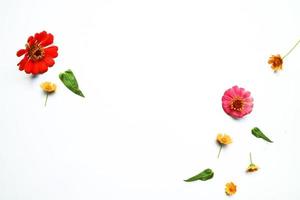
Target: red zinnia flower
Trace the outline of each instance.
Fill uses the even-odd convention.
[[[26,49],[21,49],[17,52],[17,56],[19,57],[23,55],[24,55],[23,59],[18,63],[19,69],[20,71],[24,70],[28,74],[32,73],[33,75],[42,74],[48,71],[48,67],[52,67],[55,63],[53,59],[57,57],[58,55],[58,47],[56,46],[50,46],[53,42],[54,38],[52,34],[45,31],[39,33],[38,33],[37,32],[34,36],[30,36],[27,41],[27,44],[25,45]]]
[[[222,106],[224,111],[229,115],[234,118],[241,118],[250,113],[251,113],[253,106],[253,98],[251,97],[251,93],[243,88],[241,88],[237,86],[233,86],[233,87],[225,91],[225,92],[222,98]]]

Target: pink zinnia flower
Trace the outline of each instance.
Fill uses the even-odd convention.
[[[234,118],[241,118],[250,113],[251,113],[253,106],[253,98],[251,97],[251,93],[243,88],[241,88],[237,86],[233,86],[233,87],[225,91],[225,92],[222,98],[222,106],[224,111],[229,115]]]

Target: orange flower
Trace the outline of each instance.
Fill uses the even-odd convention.
[[[217,137],[217,141],[221,144],[227,145],[228,144],[232,143],[232,140],[230,136],[226,134],[222,135],[223,134],[218,134]]]
[[[238,187],[232,182],[230,182],[226,184],[225,190],[226,194],[230,196],[235,194],[237,190],[236,188]]]
[[[227,145],[233,142],[232,141],[232,140],[230,136],[226,134],[222,135],[223,134],[218,134],[217,137],[217,142],[219,143],[220,147],[218,154],[218,158],[219,158],[223,145]]]
[[[278,53],[277,55],[273,55],[269,58],[268,63],[269,65],[270,63],[271,67],[274,71],[275,72],[280,71],[278,70],[282,70],[283,63],[283,59]]]
[[[272,70],[273,68],[274,72],[276,72],[280,70],[282,70],[283,61],[297,46],[300,42],[300,40],[298,40],[294,46],[282,57],[278,54],[277,55],[273,55],[269,58],[268,63],[269,65],[270,63]]]

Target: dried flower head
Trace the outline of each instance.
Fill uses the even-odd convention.
[[[268,63],[269,65],[270,63],[272,70],[273,68],[274,72],[276,72],[280,70],[282,70],[283,66],[283,61],[297,46],[300,42],[300,40],[298,40],[294,45],[285,55],[281,57],[281,55],[277,54],[278,55],[273,55],[269,58]]]
[[[273,55],[269,58],[268,63],[269,65],[270,63],[271,67],[274,71],[275,72],[280,71],[278,70],[282,70],[283,66],[283,59],[278,53],[277,55]]]
[[[246,171],[247,172],[254,172],[258,170],[260,168],[258,166],[254,164],[252,160],[252,156],[251,151],[249,155],[250,159],[250,163]]]
[[[249,172],[254,172],[258,170],[259,169],[258,166],[257,166],[254,164],[250,164],[247,169],[246,171]]]
[[[230,196],[235,194],[237,190],[237,186],[232,182],[230,182],[226,184],[225,189],[226,194]]]

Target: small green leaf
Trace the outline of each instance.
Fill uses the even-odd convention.
[[[79,88],[78,83],[75,77],[75,76],[71,70],[70,69],[64,72],[59,74],[59,77],[60,79],[66,87],[74,93],[82,97],[84,97],[84,95],[80,89]]]
[[[272,143],[274,141],[272,141],[263,133],[262,132],[259,128],[256,127],[252,129],[252,133],[255,137],[263,139],[268,142]]]
[[[205,170],[198,174],[186,180],[183,181],[188,182],[190,182],[199,180],[204,181],[208,180],[212,178],[213,178],[214,174],[214,172],[210,169],[205,169]]]

